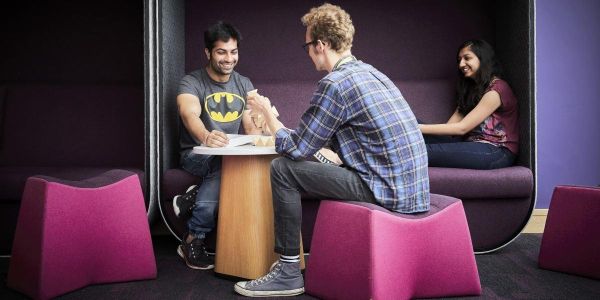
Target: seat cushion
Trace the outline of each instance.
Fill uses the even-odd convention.
[[[409,214],[393,212],[375,204],[363,202],[349,201],[342,201],[355,205],[362,206],[374,211],[378,211],[386,213],[393,215],[397,217],[408,219],[421,219],[429,217],[438,213],[443,210],[447,207],[454,203],[462,201],[461,200],[453,197],[431,193],[430,196],[431,197],[430,204],[430,208],[427,212]],[[334,199],[329,201],[335,201]]]
[[[107,167],[103,168],[81,167],[0,167],[0,186],[3,186],[0,190],[0,202],[19,202],[24,189],[27,178],[36,175],[42,175],[60,178],[67,180],[81,180],[93,177],[112,169]],[[142,186],[144,186],[144,173],[142,170],[130,168],[123,168],[136,173],[140,179]]]
[[[30,177],[27,181],[22,200],[7,280],[7,285],[33,298],[40,299],[48,299],[91,284],[116,282],[156,278],[156,265],[143,196],[138,177],[135,173],[121,170],[112,170],[81,182],[47,177]]]
[[[530,169],[520,166],[512,166],[512,167],[490,170],[475,170],[469,169],[447,168],[430,167],[429,172],[431,192],[455,197],[461,199],[509,198],[524,198],[531,197],[533,186],[533,175]]]
[[[79,180],[68,180],[66,179],[43,175],[39,175],[33,176],[41,179],[51,182],[57,183],[68,186],[76,188],[84,188],[88,189],[93,188],[100,188],[105,187],[120,181],[128,177],[133,176],[137,176],[137,174],[133,172],[119,169],[114,169],[90,178]]]
[[[600,188],[596,187],[570,186],[557,186],[554,190],[551,201],[539,252],[539,267],[546,269],[600,279],[600,223]]]
[[[432,207],[429,212],[420,214],[400,214],[392,213],[375,205],[355,202],[323,201],[318,214],[310,259],[306,269],[305,284],[307,293],[318,298],[329,299],[401,299],[424,298],[480,294],[481,288],[465,215],[460,199],[432,194],[431,199]]]

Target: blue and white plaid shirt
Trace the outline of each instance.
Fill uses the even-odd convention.
[[[294,160],[306,159],[328,144],[339,155],[345,166],[355,171],[368,184],[379,204],[392,211],[404,213],[414,213],[428,210],[430,205],[427,151],[423,138],[414,115],[398,89],[389,78],[370,65],[354,60],[341,65],[335,69],[320,81],[307,110],[301,118],[301,122],[295,130],[284,128],[276,132],[276,151],[282,155]]]

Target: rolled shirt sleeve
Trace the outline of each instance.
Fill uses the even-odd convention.
[[[305,159],[311,156],[328,143],[340,126],[345,120],[345,105],[343,97],[340,97],[337,87],[334,83],[327,79],[324,79],[319,82],[317,89],[313,95],[309,109],[302,115],[300,123],[296,129],[292,130],[285,128],[281,129],[276,132],[276,152],[293,160],[300,160]]]

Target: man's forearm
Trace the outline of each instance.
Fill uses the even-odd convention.
[[[185,126],[188,131],[196,140],[202,144],[206,143],[206,138],[210,132],[206,128],[201,120],[197,116],[194,115],[182,117],[183,122]]]
[[[273,114],[274,113],[269,112],[267,115],[266,113],[264,117],[265,119],[265,123],[269,129],[270,133],[274,138],[275,136],[277,131],[282,128],[286,128],[285,127]]]
[[[244,133],[249,134],[259,135],[262,133],[262,129],[256,127],[256,126],[252,120],[252,118],[250,115],[250,111],[246,109],[243,113],[242,120],[242,124],[244,128]]]

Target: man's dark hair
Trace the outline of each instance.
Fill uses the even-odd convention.
[[[478,104],[493,78],[502,76],[502,68],[496,56],[493,48],[490,44],[483,40],[468,40],[459,47],[457,54],[463,49],[469,47],[472,52],[477,56],[480,61],[480,67],[473,78],[466,78],[459,69],[458,72],[459,78],[457,86],[458,110],[463,116],[467,114]]]
[[[227,42],[232,38],[236,40],[239,48],[242,37],[240,33],[237,28],[230,24],[219,21],[219,22],[210,26],[204,33],[204,38],[205,46],[210,52],[214,47],[215,43],[219,40],[223,42]]]

